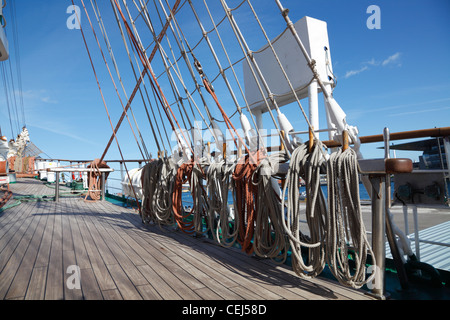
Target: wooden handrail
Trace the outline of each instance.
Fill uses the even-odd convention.
[[[400,132],[394,133],[390,133],[390,140],[400,140],[420,138],[431,137],[437,137],[450,136],[450,127],[443,127],[441,128],[437,128],[418,130]],[[364,136],[360,137],[360,141],[362,144],[379,142],[383,142],[384,140],[383,134],[378,135]],[[323,141],[323,144],[330,148],[341,147],[342,143],[331,140]]]

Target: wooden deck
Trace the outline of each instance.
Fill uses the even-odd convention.
[[[196,239],[177,231],[161,230],[157,227],[144,226],[136,212],[107,202],[86,202],[80,198],[63,198],[57,203],[52,201],[26,202],[0,213],[0,299],[61,300],[123,300],[274,300],[367,300],[372,299],[363,292],[344,287],[331,280],[320,278],[309,281],[299,279],[289,267],[277,265],[270,261],[252,258],[235,249],[225,249],[206,239]],[[21,179],[10,187],[15,195],[54,195],[54,190],[45,186],[41,182],[30,179]],[[81,289],[70,289],[67,283],[74,271],[67,273],[68,267],[74,265],[80,268]]]

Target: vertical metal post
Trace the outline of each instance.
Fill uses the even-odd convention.
[[[419,239],[418,214],[417,206],[415,205],[414,204],[412,208],[413,210],[414,225],[415,243],[416,258],[420,261],[420,243]]]
[[[320,128],[319,123],[319,114],[318,93],[318,85],[317,80],[313,80],[309,86],[308,88],[309,110],[309,114],[310,122],[313,127],[318,129]]]
[[[55,173],[56,178],[55,181],[55,202],[58,202],[59,200],[59,176],[60,174],[57,170]]]
[[[385,249],[385,203],[384,199],[385,187],[385,180],[383,176],[379,175],[375,175],[370,177],[372,188],[372,246],[376,262],[376,274],[373,286],[372,293],[379,298],[384,299],[385,295],[384,289],[385,285],[384,273],[385,269],[385,258],[386,254]]]
[[[120,166],[121,180],[122,196],[123,197],[125,193],[124,192],[124,185],[122,184],[124,180],[124,173],[123,162],[120,162]]]
[[[105,201],[105,172],[102,172],[101,175],[101,193],[102,201]]]

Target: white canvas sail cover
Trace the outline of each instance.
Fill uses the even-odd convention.
[[[294,25],[307,51],[312,59],[316,61],[316,68],[321,80],[325,84],[335,85],[333,81],[328,78],[332,75],[332,68],[327,26],[326,22],[309,17],[304,17]],[[272,44],[299,98],[302,99],[308,97],[308,86],[312,79],[313,75],[302,52],[296,42],[294,37],[291,32],[287,31],[280,36],[272,40]],[[255,59],[268,85],[274,96],[279,107],[291,103],[295,101],[295,97],[270,47],[267,45],[253,54]],[[258,109],[264,112],[268,111],[260,90],[250,69],[247,62],[243,62],[243,68],[245,87],[245,95],[251,109]],[[261,86],[267,100],[268,94],[263,85]]]

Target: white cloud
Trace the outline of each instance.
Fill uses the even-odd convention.
[[[375,66],[379,65],[380,63],[373,58],[371,60],[366,62],[365,64]]]
[[[363,72],[369,70],[369,66],[372,67],[386,66],[396,64],[396,66],[400,67],[401,65],[400,60],[401,54],[402,53],[398,52],[381,61],[378,61],[373,58],[371,60],[361,63],[362,67],[360,69],[347,71],[344,77],[346,79],[350,77],[354,76]]]
[[[398,52],[393,55],[392,55],[386,59],[382,62],[382,66],[384,66],[398,62],[399,58],[400,58],[401,54],[402,53]]]
[[[28,99],[27,104],[39,102],[54,104],[60,103],[58,101],[50,97],[47,91],[48,90],[28,90],[26,91],[16,91],[16,94],[20,95],[21,93],[23,97],[23,98]]]
[[[42,100],[41,101],[45,103],[57,104],[59,102],[56,100],[52,99],[49,97],[44,97],[40,99]]]
[[[343,78],[347,78],[346,79],[350,77],[358,74],[367,70],[368,70],[368,67],[367,66],[363,66],[363,67],[357,70],[355,70],[347,71],[345,77]]]
[[[97,145],[97,144],[94,140],[86,139],[80,136],[70,133],[66,128],[62,130],[58,128],[55,128],[55,125],[46,125],[46,123],[43,124],[39,123],[35,123],[31,122],[33,123],[27,123],[27,127],[32,127],[47,131],[56,134],[60,136],[65,136],[69,138],[93,145]]]

